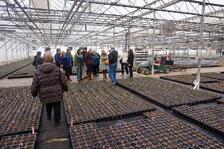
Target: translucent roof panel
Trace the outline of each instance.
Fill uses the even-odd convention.
[[[131,38],[140,41],[145,41],[148,36],[152,37],[153,21],[155,19],[156,38],[160,41],[160,38],[164,38],[164,37],[172,39],[178,38],[181,33],[184,40],[186,36],[191,36],[187,38],[195,39],[195,34],[199,34],[200,30],[200,20],[202,9],[202,0],[136,0],[78,0],[12,0],[8,0],[8,5],[5,1],[0,1],[0,14],[1,19],[0,24],[0,30],[10,30],[24,37],[32,35],[32,38],[49,45],[68,44],[81,44],[84,40],[89,42],[88,38],[92,39],[96,39],[103,43],[110,42],[110,44],[114,37],[114,41],[125,40],[125,36],[130,27]],[[221,35],[224,23],[224,0],[206,0],[205,13],[205,34],[209,33],[213,36]],[[16,1],[21,5],[16,4]]]

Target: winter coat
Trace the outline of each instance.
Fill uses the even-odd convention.
[[[117,63],[118,59],[118,52],[116,50],[112,50],[114,51],[110,52],[109,56],[108,54],[109,62],[111,64]]]
[[[105,64],[106,60],[108,60],[108,56],[106,55],[101,55],[101,70],[106,70],[108,66],[109,65]]]
[[[36,56],[34,60],[34,63],[36,70],[38,66],[42,64],[43,64],[43,58],[39,56]]]
[[[128,55],[128,60],[127,61],[129,65],[133,66],[134,59],[134,55],[132,54],[130,55]]]
[[[73,59],[71,54],[68,54],[66,53],[63,58],[63,69],[65,70],[69,68],[73,67]]]
[[[93,65],[93,54],[88,52],[86,56],[86,62],[85,60],[86,65]]]
[[[97,52],[94,56],[93,54],[93,64],[95,65],[99,65],[100,63],[100,56]]]
[[[128,53],[127,52],[123,52],[121,56],[121,63],[127,63],[128,57]]]
[[[51,63],[45,63],[41,65],[40,65],[34,74],[34,76],[31,88],[31,92],[33,97],[39,96],[40,99],[42,103],[51,103],[63,100],[63,91],[67,91],[68,89],[64,74],[63,73],[55,64]]]
[[[79,66],[77,67],[82,66],[84,65],[84,60],[83,55],[81,55],[75,54],[74,60],[75,62],[75,66]]]
[[[58,53],[56,53],[54,57],[56,65],[58,66],[62,65],[62,58],[60,54]]]

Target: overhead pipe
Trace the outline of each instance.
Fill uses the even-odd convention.
[[[79,3],[79,4],[76,9],[73,13],[69,20],[68,19],[66,25],[65,25],[63,30],[62,31],[59,35],[59,38],[63,32],[64,32],[68,25],[70,23],[74,16],[78,11],[82,4],[83,4],[84,0],[81,0]],[[73,9],[74,9],[74,8],[73,7]]]
[[[14,1],[17,5],[22,11],[26,16],[38,30],[40,34],[41,34],[44,39],[46,46],[48,44],[46,38],[42,32],[37,25],[27,13],[17,0],[14,0]]]

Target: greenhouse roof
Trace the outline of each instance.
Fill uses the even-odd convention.
[[[130,45],[138,47],[145,46],[151,46],[153,33],[153,29],[155,29],[155,44],[162,46],[169,46],[173,47],[186,45],[197,46],[198,44],[201,27],[202,9],[205,5],[204,22],[204,28],[203,37],[207,44],[212,44],[219,45],[223,41],[224,23],[224,4],[223,0],[198,0],[2,0],[0,3],[0,32],[4,38],[15,38],[27,43],[31,43],[35,45],[42,45],[55,46],[59,45],[88,46],[92,45],[99,46],[124,46],[128,41]]]

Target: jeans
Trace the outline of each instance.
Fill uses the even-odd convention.
[[[128,68],[127,63],[121,63],[121,71],[123,76],[124,74],[124,68],[126,72],[127,75],[128,73]]]
[[[116,73],[117,63],[112,63],[114,64],[109,64],[109,75],[112,81],[112,84],[116,84]]]
[[[77,79],[78,81],[82,80],[83,68],[83,66],[78,66],[77,69]]]

